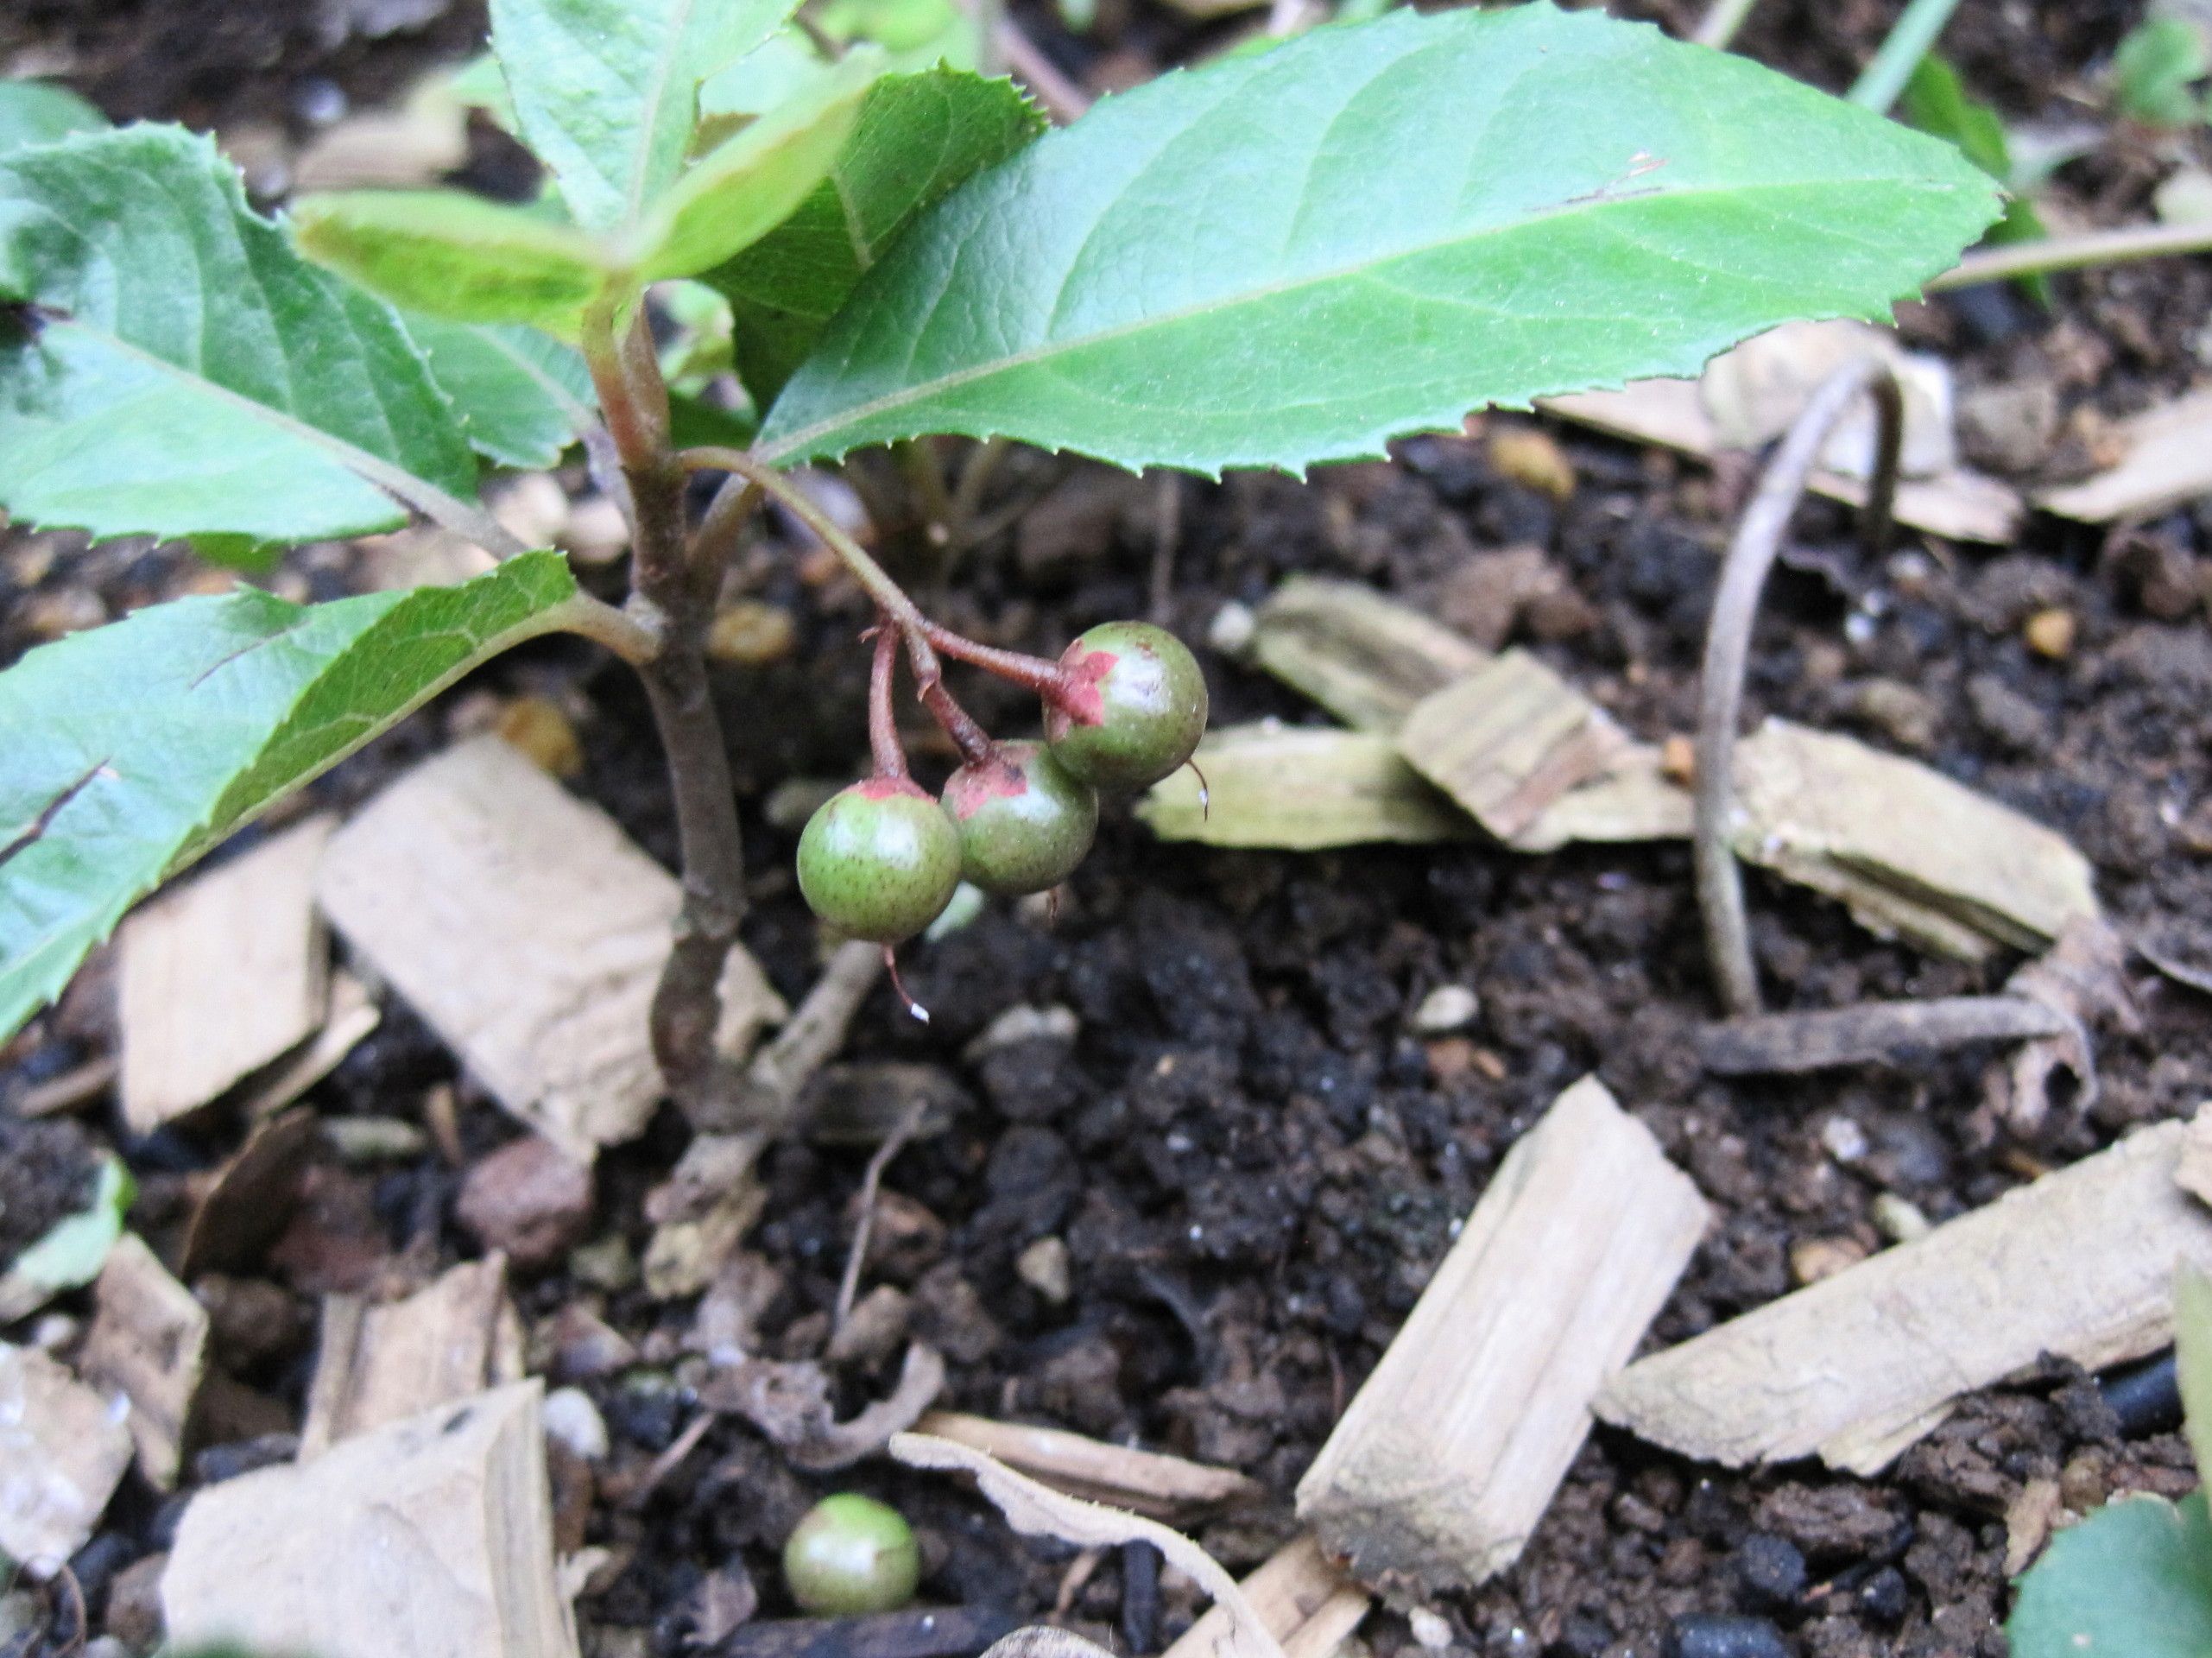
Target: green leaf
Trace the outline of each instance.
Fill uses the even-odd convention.
[[[590,231],[617,233],[635,225],[680,174],[697,117],[698,85],[766,40],[793,9],[793,0],[491,0],[493,49],[504,72],[522,137],[553,172],[575,221]]]
[[[634,237],[640,274],[648,281],[694,275],[719,264],[775,228],[827,177],[858,117],[863,100],[882,72],[881,54],[865,48],[849,53],[814,85],[759,117],[700,159],[656,203]]]
[[[137,534],[191,538],[216,551],[389,529],[407,520],[400,502],[473,493],[476,465],[457,418],[395,316],[382,303],[300,261],[276,227],[248,209],[236,172],[207,140],[171,127],[136,126],[17,151],[0,161],[0,301],[28,301],[35,310],[0,314],[0,507],[19,520],[87,529],[98,538]]]
[[[594,421],[588,368],[578,352],[522,326],[471,326],[423,316],[409,316],[406,324],[465,424],[470,441],[477,452],[499,465],[526,470],[549,469]]]
[[[136,1183],[122,1161],[111,1155],[99,1161],[93,1195],[86,1208],[60,1221],[20,1253],[0,1279],[0,1325],[11,1323],[38,1309],[54,1296],[92,1282],[98,1276],[113,1246],[124,1230],[124,1218],[136,1194]]]
[[[2184,1263],[2177,1270],[2175,1289],[2177,1370],[2189,1438],[2201,1474],[2212,1465],[2212,1276]]]
[[[34,80],[0,81],[0,155],[27,146],[53,142],[75,133],[103,130],[110,124],[99,110],[66,88]]]
[[[566,338],[575,337],[584,310],[604,288],[613,275],[592,237],[528,210],[453,190],[373,190],[307,196],[294,206],[294,234],[303,251],[399,306],[453,321],[528,323]]]
[[[734,316],[741,379],[763,405],[774,399],[863,275],[915,217],[973,174],[1012,155],[1043,130],[1043,118],[1010,82],[939,67],[920,73],[886,76],[871,90],[828,176],[782,224],[705,278],[730,299]]]
[[[2011,182],[2012,167],[2005,127],[1994,109],[1969,97],[1955,68],[1943,58],[1931,53],[1918,62],[1903,92],[1903,117],[1914,128],[1951,141],[1976,166],[2005,185]]]
[[[2007,1631],[2013,1658],[2203,1658],[2212,1650],[2212,1525],[2201,1490],[2177,1505],[2154,1497],[2120,1497],[2052,1539],[2042,1559],[2021,1578]]]
[[[2203,111],[2192,85],[2209,73],[2206,41],[2196,22],[2171,14],[2151,16],[2124,37],[2115,52],[2113,67],[2115,99],[2122,113],[2149,126],[2169,128],[2186,126],[2202,118]]]
[[[678,449],[703,446],[747,447],[757,433],[757,423],[741,411],[724,408],[696,394],[671,391],[671,443]]]
[[[577,588],[561,556],[544,551],[519,556],[469,583],[299,606],[256,590],[174,601],[35,649],[0,677],[0,1036],[11,1032],[62,986],[87,949],[106,936],[131,904],[271,804],[361,746],[470,668],[512,645],[559,626]]]
[[[1945,146],[1729,55],[1669,41],[1653,28],[1535,5],[1496,11],[1398,12],[1368,24],[1319,28],[1261,54],[1168,76],[1101,104],[940,202],[868,275],[767,418],[763,452],[785,464],[922,433],[1002,434],[1135,466],[1280,466],[1376,454],[1394,434],[1457,425],[1469,408],[1662,375],[1686,375],[1735,340],[1793,317],[1877,316],[1975,237],[1997,211],[1991,182]]]

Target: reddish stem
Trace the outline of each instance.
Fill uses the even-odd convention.
[[[990,758],[996,750],[987,731],[957,703],[940,679],[921,687],[919,698],[946,733],[967,763],[980,763]]]
[[[1076,679],[1058,661],[987,645],[969,639],[925,618],[921,626],[930,642],[945,655],[970,664],[1031,691],[1072,715],[1078,711],[1064,707],[1063,699],[1078,687]]]
[[[911,776],[897,731],[893,703],[893,684],[901,635],[888,616],[879,612],[878,623],[873,631],[874,645],[869,703],[869,733],[875,775],[904,781]]]

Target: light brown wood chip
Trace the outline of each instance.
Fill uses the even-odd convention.
[[[1312,1535],[1305,1533],[1280,1549],[1239,1585],[1255,1614],[1282,1645],[1286,1658],[1332,1658],[1372,1606],[1370,1596],[1329,1560]],[[1227,1617],[1218,1607],[1210,1609],[1168,1649],[1163,1658],[1210,1658],[1228,1628]]]
[[[1602,1382],[1626,1360],[1686,1264],[1708,1222],[1708,1209],[1690,1180],[1667,1161],[1647,1129],[1624,1112],[1594,1078],[1568,1089],[1508,1154],[1436,1275],[1298,1488],[1298,1511],[1329,1551],[1371,1587],[1425,1593],[1476,1584],[1516,1560],[1590,1427],[1589,1405]]]
[[[87,1379],[119,1392],[129,1402],[128,1422],[140,1470],[157,1490],[173,1489],[182,1464],[191,1414],[205,1370],[210,1326],[209,1313],[136,1234],[125,1232],[111,1248],[95,1289],[96,1313],[79,1364]]]
[[[507,1294],[504,1256],[495,1254],[484,1261],[458,1265],[411,1296],[388,1305],[372,1306],[357,1295],[325,1296],[316,1369],[310,1385],[299,1455],[303,1461],[320,1455],[342,1440],[522,1377],[521,1326]]]
[[[483,735],[426,762],[389,787],[334,838],[322,863],[317,895],[338,929],[419,1011],[503,1106],[586,1164],[598,1148],[640,1133],[662,1088],[650,1051],[647,1014],[680,901],[676,880],[636,846],[604,812],[574,797],[498,737]],[[723,980],[724,1051],[742,1057],[764,1023],[783,1016],[783,1006],[743,947],[733,952]]]
[[[1738,1467],[1817,1454],[1833,1466],[1870,1476],[1942,1421],[1960,1394],[1989,1384],[2051,1352],[2094,1369],[2150,1352],[2171,1339],[2171,1277],[2177,1259],[2212,1267],[2212,1214],[2176,1183],[2186,1149],[2212,1136],[2212,1116],[2158,1124],[1931,1231],[1627,1368],[1599,1396],[1599,1416],[1682,1454]]]
[[[938,1411],[917,1422],[914,1431],[972,1447],[1068,1494],[1165,1519],[1254,1500],[1263,1494],[1258,1484],[1233,1470],[1104,1442],[1059,1429],[1000,1421],[963,1413]]]
[[[63,1366],[40,1351],[0,1343],[0,1554],[42,1573],[61,1565],[87,1541],[132,1457],[132,1442],[121,1411],[98,1392],[77,1382]]]

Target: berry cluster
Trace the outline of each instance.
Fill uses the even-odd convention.
[[[925,622],[901,623],[886,614],[875,628],[869,724],[875,771],[828,800],[806,825],[798,851],[799,885],[815,914],[845,934],[891,946],[922,931],[942,912],[962,879],[990,894],[1017,895],[1047,890],[1062,882],[1088,853],[1096,831],[1100,793],[1131,793],[1147,788],[1188,762],[1204,729],[1209,703],[1203,675],[1191,651],[1172,635],[1147,623],[1112,622],[1088,630],[1054,662],[978,645]],[[1002,743],[990,739],[947,693],[936,670],[939,651],[1037,691],[1044,706],[1045,740]],[[904,640],[923,701],[952,738],[964,762],[933,798],[909,775],[892,716],[891,684],[901,641]]]

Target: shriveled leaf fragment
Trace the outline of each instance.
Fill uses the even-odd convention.
[[[584,311],[610,279],[605,257],[591,237],[536,212],[455,190],[362,190],[305,197],[294,206],[294,230],[302,251],[396,304],[438,318],[475,323],[528,323],[565,338],[575,335]]]
[[[594,421],[589,372],[577,351],[524,326],[476,326],[420,315],[407,318],[408,328],[429,360],[433,374],[450,398],[478,453],[503,465],[528,470],[548,470]]]
[[[1191,1539],[1157,1521],[1061,1493],[1013,1471],[984,1452],[957,1442],[908,1432],[893,1436],[888,1449],[894,1459],[912,1467],[967,1473],[1018,1534],[1053,1537],[1084,1547],[1145,1542],[1158,1549],[1166,1562],[1188,1576],[1218,1605],[1227,1610],[1232,1624],[1223,1658],[1283,1658],[1282,1649],[1250,1604],[1236,1579]]]
[[[793,0],[493,0],[492,41],[522,138],[552,171],[572,218],[588,231],[615,231],[636,225],[649,203],[671,186],[679,174],[696,123],[698,85],[766,40],[793,10]]]
[[[2053,1538],[2039,1562],[2021,1579],[2006,1632],[2014,1658],[2083,1658],[2083,1655],[2109,1655],[2116,1658],[2197,1658],[2212,1649],[2212,1523],[2202,1490],[2175,1504],[2152,1496],[2123,1496]]]
[[[1653,375],[1686,374],[1735,340],[1794,316],[1874,315],[1950,261],[1996,214],[1995,187],[1950,148],[1731,56],[1670,42],[1653,28],[1538,6],[1396,14],[1163,78],[1115,98],[954,193],[871,271],[787,389],[763,430],[767,454],[787,461],[930,432],[1006,435],[1132,465],[1301,467],[1318,460],[1379,453],[1391,435],[1457,424],[1467,409]]]
[[[1262,725],[1226,728],[1210,733],[1194,758],[1206,784],[1185,768],[1153,786],[1138,806],[1138,813],[1161,838],[1218,845],[1306,850],[1379,843],[1428,844],[1473,838],[1471,822],[1402,758],[1390,738],[1377,734],[1328,729],[1283,728]]]
[[[0,80],[0,155],[26,146],[54,142],[76,133],[98,131],[109,124],[104,116],[95,107],[63,86],[35,80]]]
[[[125,1216],[136,1192],[136,1183],[121,1161],[110,1155],[100,1161],[92,1197],[85,1209],[60,1221],[19,1254],[0,1278],[0,1325],[9,1324],[36,1310],[54,1296],[92,1282],[98,1276],[114,1244],[123,1233]]]
[[[404,500],[473,494],[475,465],[458,421],[400,322],[383,304],[300,261],[277,228],[249,209],[235,170],[207,140],[175,128],[140,125],[20,150],[0,160],[0,298],[35,308],[0,311],[0,507],[19,520],[87,529],[98,538],[137,534],[185,539],[235,555],[268,543],[364,534],[405,522]]]
[[[278,799],[343,758],[488,656],[560,625],[576,586],[559,554],[527,554],[459,586],[375,594],[304,607],[255,590],[161,604],[34,650],[0,677],[0,727],[11,734],[0,750],[0,1034],[11,1032],[60,988],[90,946],[104,938],[130,904]]]
[[[1008,158],[1043,129],[1043,117],[1012,83],[939,66],[920,73],[886,75],[871,87],[829,174],[784,222],[705,278],[728,298],[734,311],[739,374],[756,401],[771,402],[859,281],[915,216],[979,170]]]

